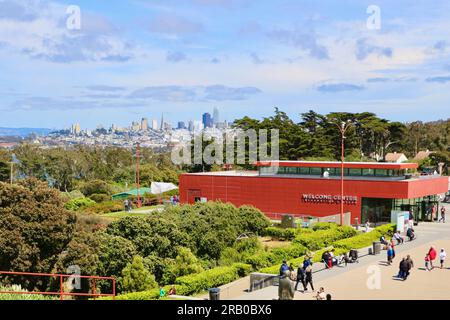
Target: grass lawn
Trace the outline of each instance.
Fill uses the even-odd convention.
[[[150,210],[154,210],[159,208],[163,208],[163,206],[159,205],[154,205],[156,206],[152,206],[142,207],[138,209],[133,209],[130,213],[123,211],[106,213],[101,215],[102,217],[107,218],[114,219],[118,219],[131,216],[140,216],[140,217],[148,215]]]

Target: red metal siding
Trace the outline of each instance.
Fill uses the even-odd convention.
[[[340,195],[340,179],[306,179],[275,177],[206,175],[185,174],[180,176],[180,197],[182,203],[192,202],[187,196],[189,190],[201,190],[201,196],[211,200],[219,200],[232,203],[238,206],[246,204],[255,206],[268,215],[288,213],[302,215],[325,216],[340,213],[340,203],[319,203],[303,202],[302,194],[309,194]],[[351,212],[353,222],[356,217],[361,218],[361,197],[376,198],[395,198],[402,199],[418,197],[446,192],[448,187],[448,181],[446,177],[406,181],[380,181],[358,180],[345,180],[344,194],[348,196],[357,196],[357,204],[344,204],[344,212]]]

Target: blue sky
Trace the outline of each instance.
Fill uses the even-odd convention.
[[[289,0],[270,1],[230,0],[87,0],[70,2],[53,0],[0,0],[0,127],[39,127],[62,128],[78,121],[83,128],[109,124],[125,125],[142,117],[160,119],[162,111],[171,122],[201,119],[201,114],[218,107],[222,119],[232,120],[245,115],[258,118],[272,114],[274,107],[278,107],[298,121],[299,114],[311,109],[324,113],[336,111],[370,111],[388,119],[404,121],[449,118],[450,83],[450,1],[444,1],[378,1],[311,1]],[[81,30],[69,30],[66,26],[68,5],[78,5],[81,11]],[[368,28],[366,22],[370,15],[366,12],[369,5],[377,5],[381,11],[381,29]]]

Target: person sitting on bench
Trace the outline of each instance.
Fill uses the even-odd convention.
[[[410,228],[408,229],[406,234],[409,239],[409,241],[415,240],[413,239],[415,238],[414,229],[412,228]]]
[[[326,267],[327,269],[332,267],[331,263],[330,254],[329,255],[328,251],[325,251],[322,255],[322,261],[323,261],[325,265],[325,269]]]
[[[396,231],[398,232],[395,232],[393,236],[395,236],[393,237],[397,240],[397,244],[402,244],[404,240],[400,233],[400,231]]]
[[[334,254],[334,249],[332,249],[329,254],[329,259],[331,260],[331,264],[332,266],[336,266],[338,265],[338,261]]]
[[[380,241],[382,245],[388,245],[388,242],[385,238],[383,234],[380,238]]]

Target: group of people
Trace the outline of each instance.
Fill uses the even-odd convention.
[[[399,272],[397,276],[397,277],[403,279],[401,280],[406,280],[410,273],[410,271],[414,266],[413,260],[411,259],[410,255],[407,255],[407,257],[403,257],[399,265]]]
[[[433,247],[432,245],[425,256],[425,268],[428,272],[434,269],[434,265],[433,264],[434,260],[436,260],[438,254],[434,246]],[[444,268],[444,266],[446,258],[446,252],[444,248],[441,248],[439,255],[440,265],[440,269]]]
[[[299,265],[296,272],[292,264],[288,265],[285,259],[280,267],[279,295],[279,300],[291,300],[294,298],[294,294],[298,289],[298,285],[301,283],[303,287],[303,292],[308,291],[308,285],[310,286],[312,291],[314,291],[312,272],[312,262],[310,256],[305,256],[303,263]],[[325,300],[321,298],[324,296],[323,291],[318,292],[316,298],[320,296],[320,300]],[[326,300],[326,294],[325,297]]]
[[[176,205],[179,204],[180,201],[179,196],[175,195],[174,195],[170,197],[170,201],[172,205]]]
[[[167,294],[168,295],[176,295],[176,290],[175,285],[172,285]],[[164,288],[161,285],[160,288],[160,298],[162,298],[166,296],[166,292]]]
[[[340,257],[336,257],[334,252],[334,248],[329,251],[325,251],[322,255],[322,260],[324,263],[326,268],[331,268],[340,264],[341,263],[345,263],[346,266],[347,264],[350,260],[347,254],[346,253],[341,255]]]

